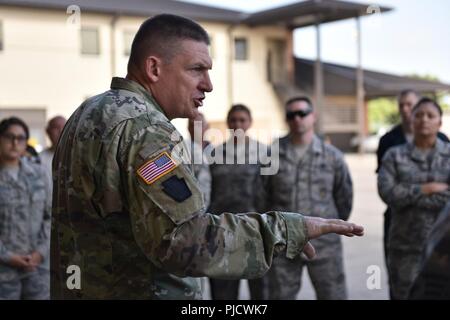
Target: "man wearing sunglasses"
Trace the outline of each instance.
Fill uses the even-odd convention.
[[[296,97],[289,100],[286,104],[286,120],[289,127],[289,134],[279,140],[279,172],[272,176],[267,176],[266,187],[268,198],[268,210],[283,210],[293,212],[305,212],[309,215],[318,217],[347,220],[351,212],[353,194],[350,174],[341,152],[334,147],[326,143],[315,135],[314,126],[316,119],[312,103],[307,97]],[[332,234],[311,241],[318,253],[314,260],[308,260],[301,256],[291,260],[280,256],[274,259],[272,266],[266,276],[267,282],[267,295],[269,299],[295,299],[301,286],[302,269],[306,266],[316,293],[317,299],[347,299],[341,240],[338,235]],[[274,146],[271,152],[277,152]]]

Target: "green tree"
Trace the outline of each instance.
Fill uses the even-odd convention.
[[[449,94],[448,92],[444,92],[440,91],[442,92],[437,92],[432,94],[428,93],[425,93],[424,95],[436,100],[440,105],[444,111],[449,111],[450,109],[450,105],[445,101],[449,101]],[[439,78],[435,76],[431,75],[423,75],[413,74],[409,76],[409,77],[421,80],[425,80],[432,81],[440,82]]]
[[[377,98],[368,102],[368,111],[369,129],[371,133],[375,133],[381,128],[386,128],[391,126],[400,122],[400,117],[398,113],[398,109],[397,105],[396,98]]]
[[[371,133],[376,133],[381,128],[388,128],[400,122],[400,116],[399,116],[396,97],[383,97],[368,101],[368,111],[369,129]],[[425,95],[437,101],[441,106],[444,111],[450,111],[450,104],[446,102],[450,101],[449,94],[445,92],[439,92],[435,93],[425,93]],[[432,81],[440,81],[437,77],[430,75],[420,75],[414,74],[409,76],[411,78]]]

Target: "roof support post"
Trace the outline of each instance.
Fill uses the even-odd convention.
[[[110,52],[111,60],[110,58],[111,73],[112,77],[118,76],[116,74],[116,54],[117,56],[116,48],[116,33],[117,21],[119,20],[119,16],[118,14],[114,14],[110,22]]]
[[[314,69],[314,79],[315,85],[314,83],[315,99],[315,109],[318,116],[316,124],[316,128],[320,135],[324,133],[323,122],[323,94],[324,96],[323,89],[323,71],[321,57],[321,41],[320,24],[320,20],[317,18],[315,26],[316,30],[316,48],[317,53]]]
[[[356,104],[357,108],[358,130],[358,139],[359,143],[358,148],[358,152],[361,153],[363,152],[362,143],[365,137],[366,133],[366,125],[365,127],[366,120],[365,107],[364,76],[362,66],[362,44],[361,23],[359,15],[356,19],[357,31],[357,58],[356,81]]]

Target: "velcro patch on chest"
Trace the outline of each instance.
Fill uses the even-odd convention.
[[[140,177],[149,185],[153,183],[176,168],[177,165],[167,152],[163,152],[158,155],[152,159],[144,163],[137,171],[138,176]]]

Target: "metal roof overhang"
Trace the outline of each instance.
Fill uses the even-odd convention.
[[[292,29],[314,25],[317,23],[324,23],[368,15],[376,13],[384,13],[392,10],[392,8],[341,1],[331,0],[310,0],[290,5],[254,13],[241,22],[253,26],[272,24],[282,25]]]

